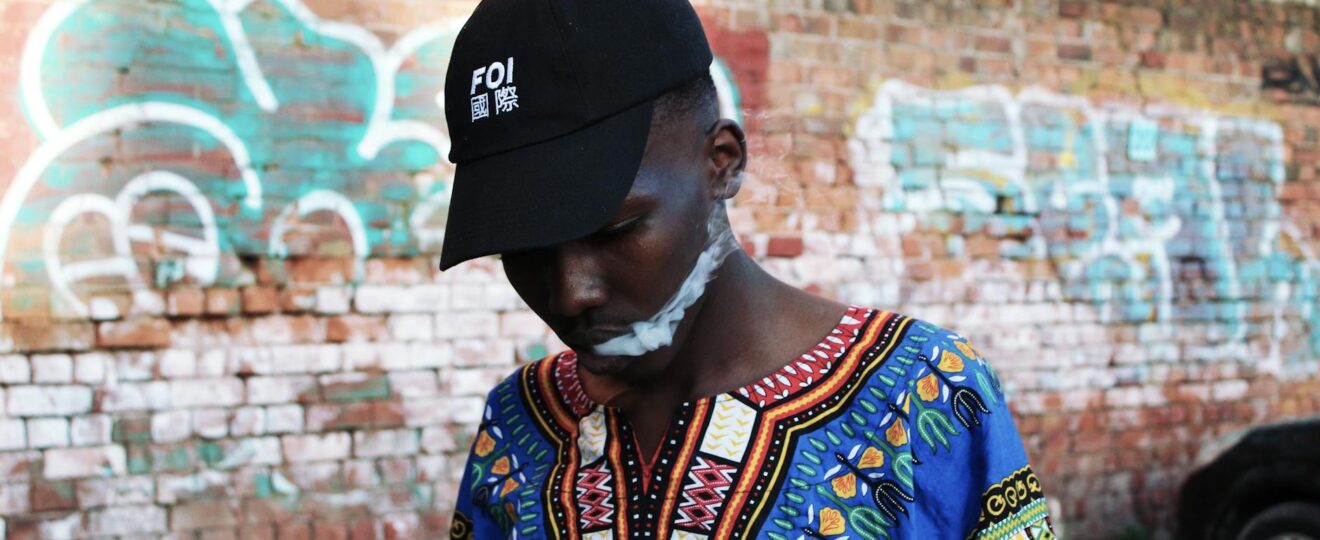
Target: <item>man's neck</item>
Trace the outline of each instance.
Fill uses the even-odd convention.
[[[673,354],[663,365],[651,365],[645,360],[620,378],[596,382],[605,392],[615,397],[610,405],[620,407],[629,417],[654,415],[661,410],[667,416],[682,402],[730,391],[763,377],[810,348],[833,327],[846,307],[809,294],[775,279],[740,250],[726,260],[717,277],[708,285],[706,293],[692,308],[691,316],[685,318],[676,335]]]

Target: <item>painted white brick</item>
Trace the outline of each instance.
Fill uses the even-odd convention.
[[[105,387],[100,402],[101,410],[110,413],[132,411],[159,410],[169,407],[170,401],[170,384],[162,381],[154,381],[145,383],[133,383],[113,384]]]
[[[77,499],[81,507],[88,508],[149,504],[153,502],[155,494],[155,487],[152,476],[130,476],[121,478],[87,479],[77,482]]]
[[[334,345],[291,345],[271,347],[272,360],[270,373],[279,374],[312,373],[324,373],[338,371],[342,366],[342,357],[339,347]]]
[[[110,354],[98,352],[77,354],[74,358],[74,378],[77,382],[85,384],[97,384],[105,382],[109,366],[113,365],[114,359]]]
[[[414,458],[416,464],[417,476],[420,481],[434,481],[449,477],[449,468],[457,465],[451,463],[445,456],[439,455],[419,455]]]
[[[514,367],[516,358],[513,341],[504,339],[492,340],[462,339],[454,341],[453,346],[454,350],[453,365],[466,367],[489,366],[505,366]]]
[[[499,322],[497,315],[493,312],[485,311],[441,314],[436,317],[435,337],[439,339],[470,338],[483,338],[494,337],[498,334]]]
[[[353,451],[355,457],[376,457],[410,455],[418,453],[419,449],[419,439],[417,431],[412,429],[388,430],[369,432],[354,432],[353,437]]]
[[[160,376],[167,378],[189,378],[197,376],[197,354],[193,351],[178,349],[172,349],[161,352],[158,357]]]
[[[532,311],[517,311],[505,313],[500,317],[500,333],[502,337],[525,338],[539,338],[550,331],[543,322]]]
[[[1230,401],[1239,400],[1246,396],[1249,386],[1248,382],[1244,380],[1226,380],[1215,383],[1211,393],[1214,401]]]
[[[453,421],[462,424],[470,424],[475,425],[480,422],[483,413],[485,401],[484,397],[453,397],[447,399],[450,412]]]
[[[427,427],[422,430],[421,443],[422,448],[426,453],[441,455],[453,452],[458,450],[453,431],[455,429],[451,427]]]
[[[281,438],[284,456],[287,461],[294,462],[336,460],[349,458],[352,440],[347,432],[336,432],[319,435],[286,435]]]
[[[447,344],[440,344],[418,343],[409,348],[406,358],[407,367],[416,369],[427,368],[444,368],[454,364],[454,358],[453,347]],[[402,363],[399,358],[392,358],[387,364],[394,365]]]
[[[245,390],[242,380],[235,378],[217,378],[211,379],[180,380],[170,382],[170,401],[175,408],[205,407],[227,407],[241,404],[244,399]]]
[[[198,354],[196,376],[206,378],[211,378],[224,376],[227,365],[227,355],[225,350],[220,348],[204,350]]]
[[[431,312],[437,312],[447,310],[450,303],[450,290],[448,286],[436,284],[425,284],[409,287],[408,292],[410,306],[414,311]]]
[[[159,443],[177,442],[187,439],[191,434],[191,412],[187,410],[174,410],[153,414],[151,418],[151,433],[153,441]]]
[[[111,441],[113,420],[110,416],[102,414],[91,415],[74,417],[71,421],[70,426],[71,443],[75,446],[85,446],[109,444]]]
[[[122,352],[115,355],[114,373],[117,380],[126,381],[145,381],[153,379],[157,358],[153,352]]]
[[[509,368],[499,367],[491,368],[459,369],[445,370],[441,375],[441,380],[449,390],[449,395],[464,396],[469,395],[484,396],[500,382],[506,378],[510,372]]]
[[[162,474],[157,476],[155,487],[156,494],[154,503],[173,506],[180,503],[181,499],[185,500],[208,491],[221,489],[231,480],[231,474],[214,470],[204,470],[196,473],[187,475],[179,474]]]
[[[405,399],[402,403],[402,414],[405,424],[409,426],[437,426],[451,423],[452,419],[449,408],[449,398],[439,397],[435,398],[415,399]]]
[[[360,313],[436,313],[449,308],[449,286],[435,284],[427,284],[408,287],[399,287],[399,285],[364,285],[358,288],[354,298],[354,304]]]
[[[126,471],[126,454],[124,448],[118,445],[108,446],[56,449],[46,451],[43,472],[44,476],[49,479],[58,479],[124,475]]]
[[[512,310],[521,307],[525,308],[521,299],[517,294],[515,289],[505,280],[500,280],[498,282],[486,285],[483,291],[483,302],[485,309],[494,310]]]
[[[419,371],[391,372],[387,374],[389,381],[389,386],[393,393],[404,398],[413,398],[435,396],[440,392],[436,372],[428,370]]]
[[[34,355],[31,360],[32,382],[39,384],[66,384],[73,381],[73,362],[72,357],[66,354],[50,354],[46,355]]]
[[[27,357],[20,355],[4,355],[0,357],[0,384],[24,384],[30,382],[31,377],[29,363]]]
[[[35,418],[27,421],[28,441],[29,448],[53,448],[69,446],[70,437],[68,420],[61,418]]]
[[[316,390],[316,380],[310,376],[277,376],[275,377],[253,377],[247,381],[248,388],[247,399],[249,404],[271,404],[292,403],[298,401],[299,397],[309,392],[314,394]]]
[[[456,311],[465,311],[485,309],[484,302],[484,287],[479,284],[460,283],[452,286],[450,298],[450,308]]]
[[[230,375],[245,374],[268,375],[274,373],[275,358],[274,351],[268,347],[232,347],[227,351],[225,373]]]
[[[246,436],[261,435],[266,433],[266,418],[265,411],[259,407],[241,407],[233,410],[233,416],[230,424],[229,431],[235,436]]]
[[[329,286],[317,287],[316,294],[316,312],[324,314],[343,314],[350,312],[350,301],[352,297],[352,291],[349,287]]]
[[[91,388],[79,386],[18,386],[9,388],[7,399],[8,403],[7,412],[13,416],[70,416],[90,412],[93,394]]]
[[[19,419],[0,418],[0,450],[20,450],[27,447],[27,440],[25,424],[23,420]]]
[[[409,365],[409,345],[401,343],[352,343],[342,345],[343,363],[343,370],[348,371],[359,371],[381,369],[404,369],[402,368],[387,368],[387,361],[389,366],[393,366],[401,361]]]
[[[266,428],[268,433],[298,433],[304,430],[304,407],[297,405],[279,405],[265,408],[266,420]]]
[[[226,444],[225,454],[217,463],[215,467],[220,470],[225,471],[260,465],[276,465],[282,463],[281,444],[277,437],[261,437],[259,438],[248,438],[236,441],[236,444]]]
[[[283,462],[281,440],[277,437],[260,437],[262,438],[246,439],[242,442],[251,448],[253,453],[249,463],[256,465],[276,465]]]
[[[220,439],[228,436],[229,412],[225,409],[202,409],[193,411],[193,430],[196,435],[206,439]]]
[[[82,516],[75,513],[64,517],[50,519],[38,522],[39,538],[74,538],[85,537],[86,535],[82,527]]]
[[[390,316],[387,323],[393,339],[401,341],[431,341],[434,336],[434,324],[432,316],[428,314],[401,314]]]
[[[392,313],[400,310],[400,304],[407,297],[404,287],[389,285],[363,285],[356,288],[354,299],[354,306],[358,312],[367,314]]]
[[[167,530],[167,517],[166,512],[162,507],[154,506],[120,507],[113,507],[102,510],[91,511],[87,512],[86,519],[88,533],[97,536],[119,536],[142,535],[163,532]]]

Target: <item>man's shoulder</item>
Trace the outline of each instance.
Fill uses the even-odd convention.
[[[896,383],[910,382],[930,374],[932,369],[955,370],[960,371],[972,367],[981,368],[987,364],[981,353],[968,338],[954,330],[929,321],[895,312],[876,309],[871,322],[867,325],[866,332],[875,335],[873,347],[881,347],[869,359],[881,365],[882,380],[891,380]]]
[[[576,357],[571,350],[564,350],[518,366],[492,389],[488,395],[488,400],[502,397],[507,400],[515,396],[523,396],[524,400],[543,404],[550,403],[566,406],[575,411],[587,406],[576,371]]]
[[[920,355],[931,356],[943,350],[954,349],[971,357],[982,359],[979,352],[966,337],[954,330],[926,320],[901,313],[873,308],[865,308],[871,314],[872,320],[866,326],[867,332],[878,334],[880,344],[889,344],[895,354]]]

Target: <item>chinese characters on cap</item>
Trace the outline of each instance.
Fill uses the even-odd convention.
[[[509,56],[505,63],[496,62],[489,65],[475,69],[472,76],[470,93],[471,99],[471,114],[472,122],[492,116],[491,99],[492,93],[494,98],[494,115],[502,114],[511,112],[518,107],[517,87],[513,84],[514,58]]]

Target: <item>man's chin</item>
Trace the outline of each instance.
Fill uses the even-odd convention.
[[[622,374],[632,366],[637,359],[633,357],[612,355],[599,355],[589,352],[577,352],[578,364],[591,374],[599,376],[616,376]]]

